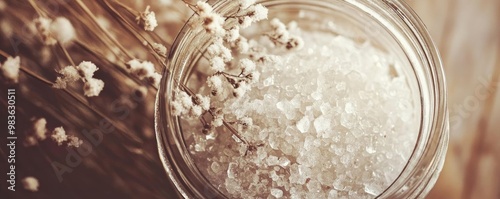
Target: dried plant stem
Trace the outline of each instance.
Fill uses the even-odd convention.
[[[76,66],[74,60],[73,60],[68,52],[64,46],[61,46],[63,45],[59,42],[57,42],[57,45],[61,50],[65,56],[67,60],[71,63],[72,66]]]
[[[75,43],[77,45],[85,51],[89,53],[91,55],[98,59],[106,62],[110,65],[114,65],[117,70],[115,71],[118,71],[123,75],[130,78],[133,81],[137,84],[141,84],[141,81],[137,78],[133,76],[130,76],[128,72],[122,67],[115,63],[109,60],[104,56],[101,54],[95,52],[99,52],[97,50],[89,46],[83,42],[78,40],[76,40]],[[114,70],[110,70],[110,71],[115,72]],[[153,87],[155,90],[157,89]]]
[[[38,15],[45,17],[46,15],[34,0],[29,0],[30,5],[34,8]]]
[[[195,5],[191,3],[186,0],[182,0],[182,2],[184,2],[186,6],[187,6],[194,12],[198,15],[198,13],[196,11],[196,5]]]
[[[53,83],[50,81],[41,76],[30,70],[25,67],[20,67],[20,70],[27,74],[35,79],[36,79],[42,82],[51,87],[52,87]]]
[[[247,149],[249,146],[249,142],[233,127],[232,127],[230,123],[225,120],[223,120],[223,123],[226,128],[228,128],[229,131],[246,145],[247,145]],[[182,84],[178,83],[178,81],[176,81],[182,89],[183,90],[189,95],[191,96],[195,96],[195,93],[190,89],[186,86]],[[212,111],[209,110],[208,112],[209,112],[214,118],[216,114]]]
[[[88,29],[93,29],[94,27],[92,26],[96,26],[98,25],[97,22],[90,20],[87,18],[81,16],[81,14],[76,11],[72,6],[67,6],[66,4],[66,7],[71,14],[80,22],[86,26],[87,26]],[[110,52],[118,58],[122,57],[112,48],[113,44],[112,42],[107,40],[106,37],[106,35],[99,35],[97,31],[91,31],[94,35],[94,36],[98,38]]]
[[[0,48],[0,55],[1,55],[7,58],[11,56],[10,55],[2,50]]]
[[[142,31],[138,31],[135,26],[129,23],[115,8],[111,6],[107,0],[104,0],[102,1],[105,7],[105,9],[107,9],[112,12],[110,12],[124,28],[128,32],[135,38],[140,42],[145,41],[146,41],[153,53],[151,54],[155,55],[159,55],[158,54],[154,49],[152,45],[145,36],[143,36],[140,32]]]
[[[92,19],[91,21],[104,33],[106,37],[120,49],[129,59],[133,59],[133,56],[130,54],[128,52],[116,39],[111,36],[109,32],[104,29],[97,21],[96,17],[94,15],[84,3],[80,0],[76,0],[77,3],[80,7],[85,13],[88,16]]]
[[[488,87],[492,92],[488,96],[482,109],[479,121],[477,125],[475,135],[473,138],[470,156],[466,164],[466,170],[464,182],[463,193],[462,197],[466,199],[472,198],[473,188],[476,184],[479,162],[481,156],[485,147],[486,137],[492,114],[493,108],[495,101],[495,97],[497,93],[496,85],[500,80],[500,67],[495,67],[492,79],[489,83]]]
[[[243,138],[243,136],[239,134],[239,132],[231,125],[226,121],[224,119],[223,122],[224,126],[230,130],[233,135],[234,135],[245,144],[247,145],[249,144],[247,140]]]
[[[117,4],[119,6],[124,9],[131,15],[135,18],[139,16],[139,12],[131,8],[119,1],[115,0],[112,1]],[[164,39],[154,32],[150,32],[153,37],[156,37],[153,39],[156,39],[164,44],[169,47],[171,46],[170,42],[165,41]]]
[[[113,126],[124,133],[127,137],[139,143],[141,142],[141,139],[134,135],[129,133],[128,132],[127,128],[120,123],[117,123],[107,116],[102,112],[94,107],[88,104],[85,99],[71,91],[67,89],[62,89],[62,90],[74,99],[98,115],[106,120]],[[30,76],[48,85],[48,86],[52,86],[53,84],[52,82],[24,67],[21,67],[21,70]]]

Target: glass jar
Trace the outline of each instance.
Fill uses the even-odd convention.
[[[437,179],[444,162],[448,141],[448,116],[446,100],[446,92],[443,72],[439,55],[423,24],[404,1],[394,0],[369,1],[361,0],[263,0],[258,2],[269,8],[269,18],[276,17],[295,20],[301,27],[318,29],[334,32],[348,37],[356,41],[370,40],[374,45],[395,54],[404,65],[403,71],[414,96],[415,105],[418,110],[418,117],[420,124],[416,144],[406,165],[395,181],[376,198],[423,198],[430,191]],[[178,117],[173,116],[170,105],[173,92],[179,85],[188,83],[192,74],[193,69],[202,57],[211,40],[210,36],[201,29],[192,27],[193,19],[191,18],[180,32],[172,47],[168,60],[168,70],[163,71],[163,76],[156,100],[155,128],[160,157],[169,179],[174,183],[179,193],[185,198],[229,198],[210,183],[210,181],[200,171],[190,155]],[[214,3],[214,9],[223,15],[228,15],[235,12],[238,7],[237,1],[223,0]]]

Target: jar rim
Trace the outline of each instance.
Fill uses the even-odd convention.
[[[346,2],[355,6],[365,12],[371,13],[374,18],[381,21],[385,25],[394,27],[390,31],[404,30],[404,33],[394,34],[407,40],[408,47],[415,48],[419,57],[414,57],[415,60],[425,62],[428,87],[431,93],[429,97],[430,101],[427,108],[430,116],[426,124],[422,124],[421,129],[428,129],[424,136],[421,131],[413,152],[403,170],[390,186],[381,193],[377,198],[386,198],[398,195],[420,197],[422,193],[426,193],[433,185],[444,161],[444,155],[446,151],[448,139],[448,115],[446,101],[445,79],[439,54],[425,27],[414,11],[404,2],[397,0],[367,1],[358,0],[347,0]],[[168,77],[172,75],[168,69],[164,69],[163,75],[155,102],[155,126],[158,148],[161,160],[169,178],[174,184],[183,197],[190,198],[192,190],[188,190],[179,173],[181,171],[176,171],[172,152],[165,149],[166,140],[164,123],[166,116],[166,106],[164,93],[168,93],[165,87]],[[182,40],[192,28],[188,25],[193,18],[191,17],[181,30],[175,40],[167,59],[169,68],[171,61],[175,59],[176,53],[181,46]],[[256,3],[275,2],[290,3],[290,0],[261,0]],[[338,2],[340,0],[311,0],[311,2],[332,3]],[[214,6],[216,10],[221,6],[225,5],[226,1],[217,1]],[[419,186],[407,187],[416,180],[420,182]],[[423,170],[423,174],[419,174]]]

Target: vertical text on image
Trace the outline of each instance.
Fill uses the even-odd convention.
[[[16,181],[15,163],[16,159],[16,141],[17,139],[15,126],[16,122],[16,89],[8,89],[7,92],[7,131],[7,147],[9,152],[7,160],[8,170],[7,176],[8,188],[11,191],[15,191]]]

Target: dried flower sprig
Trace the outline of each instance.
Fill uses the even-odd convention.
[[[153,31],[158,25],[155,14],[154,12],[150,11],[150,6],[148,5],[145,10],[145,11],[140,13],[140,17],[139,15],[136,19],[138,23],[140,23],[144,24],[144,30],[149,31]]]
[[[30,176],[22,179],[22,183],[24,188],[25,189],[32,192],[37,192],[39,188],[40,185],[38,179],[34,177]]]
[[[3,77],[5,77],[8,81],[13,83],[17,83],[19,78],[20,60],[20,58],[21,57],[17,56],[14,58],[7,55],[3,55],[7,57],[7,59],[4,63],[0,63],[0,70],[2,73]]]
[[[66,132],[63,127],[58,127],[53,130],[51,137],[59,146],[64,144],[65,143],[66,143],[68,147],[72,147],[76,148],[80,147],[83,143],[84,142],[77,137],[73,135],[67,135]]]
[[[270,22],[272,29],[271,31],[265,34],[277,47],[284,47],[288,50],[300,49],[304,46],[304,41],[300,37],[293,35],[289,32],[289,28],[278,19],[274,17]]]
[[[126,69],[128,60],[148,60],[152,62],[156,71],[165,66],[165,59],[167,51],[176,31],[187,17],[185,8],[175,4],[159,7],[157,2],[151,2],[151,11],[155,10],[158,24],[154,32],[144,30],[144,23],[136,24],[135,19],[141,12],[131,13],[116,1],[110,0],[91,2],[77,0],[68,2],[54,1],[39,2],[31,0],[26,4],[12,0],[7,0],[5,12],[0,14],[2,55],[20,60],[16,74],[17,83],[16,87],[19,99],[32,99],[28,101],[20,100],[16,111],[20,119],[33,114],[45,116],[50,121],[55,120],[66,128],[79,130],[66,134],[67,138],[63,145],[70,147],[77,146],[82,142],[72,135],[82,134],[81,130],[99,125],[102,119],[110,123],[109,129],[115,129],[115,133],[107,134],[103,141],[108,143],[93,147],[106,153],[96,153],[86,158],[85,163],[80,172],[65,174],[64,178],[77,178],[83,174],[91,179],[109,179],[119,183],[138,175],[157,180],[151,173],[157,173],[160,165],[152,149],[143,148],[140,156],[134,157],[134,165],[143,168],[142,172],[131,172],[115,162],[122,162],[131,156],[127,152],[151,142],[153,109],[150,102],[154,100],[154,95],[148,94],[155,91],[156,86],[150,81],[143,81]],[[65,89],[51,89],[57,74],[68,66],[77,67],[82,60],[87,60],[99,67],[99,79],[106,83],[106,92],[101,92],[98,97],[86,98],[84,92],[77,92],[80,82],[69,83]],[[49,138],[35,150],[41,158],[25,159],[21,161],[33,162],[25,165],[36,165],[49,164],[55,161],[60,161],[59,156],[64,155],[66,149],[45,150],[47,140],[52,141],[52,132],[45,129],[44,135]],[[152,186],[145,180],[139,180],[132,195],[151,198],[161,198],[168,183],[162,180]],[[46,45],[38,29],[34,26],[33,11],[38,13],[38,17],[45,17],[49,22],[45,27],[48,40],[52,40],[52,45]],[[59,17],[66,17],[75,31],[73,37],[63,37],[67,32],[60,28],[52,28]],[[6,82],[11,80],[5,74],[7,69],[13,69],[2,59],[1,81],[0,88],[10,87]],[[52,186],[52,178],[46,178],[54,173],[45,171],[40,177],[44,189],[38,190],[43,192]],[[167,10],[185,18],[166,22],[162,15]],[[24,142],[29,146],[39,142],[35,135],[26,133]],[[129,6],[133,10],[142,10],[145,6],[124,1],[123,6]],[[117,22],[105,27],[97,22],[98,18]],[[103,186],[119,194],[123,186]],[[109,166],[103,167],[96,161],[107,161]],[[127,105],[126,111],[134,111],[134,114],[127,115],[122,106]],[[48,4],[57,6],[59,12],[54,12]],[[61,190],[61,196],[66,196],[67,190]],[[19,133],[24,133],[24,127],[20,125]],[[6,105],[6,100],[0,99],[2,106]],[[109,156],[106,151],[113,151],[113,155]],[[26,28],[15,24],[27,24]],[[28,132],[34,132],[28,124]],[[110,175],[102,176],[103,171]],[[67,183],[71,186],[79,183]]]
[[[70,42],[74,39],[76,34],[73,26],[71,22],[67,18],[63,17],[58,17],[53,20],[49,18],[41,16],[34,20],[35,25],[42,39],[42,40],[45,45],[54,45],[58,42],[65,44]]]
[[[212,36],[212,44],[208,46],[206,53],[210,68],[213,74],[208,76],[206,84],[211,89],[210,106],[202,108],[195,102],[202,97],[208,99],[208,96],[195,95],[187,89],[181,88],[180,90],[176,90],[173,96],[173,102],[171,103],[174,115],[192,118],[199,118],[203,125],[202,132],[206,133],[213,132],[214,128],[225,126],[231,132],[237,141],[242,143],[247,146],[247,151],[256,147],[259,144],[253,144],[247,141],[237,129],[231,126],[237,124],[248,126],[252,124],[250,120],[231,122],[226,121],[222,110],[216,107],[217,101],[223,101],[231,97],[240,98],[251,89],[251,84],[258,81],[260,74],[256,69],[256,64],[253,60],[245,58],[240,59],[234,67],[232,63],[234,59],[231,48],[235,48],[241,53],[248,53],[250,48],[247,39],[240,35],[240,31],[253,23],[267,18],[268,10],[260,4],[255,4],[256,1],[240,0],[240,6],[236,12],[228,16],[224,16],[216,12],[210,4],[199,0],[196,4],[191,4],[185,1],[186,5],[195,12],[197,17],[194,21],[198,21],[206,32]],[[238,23],[230,26],[226,23],[228,19],[237,20]],[[235,67],[239,68],[240,72],[235,74],[230,71]],[[204,117],[207,113],[210,117]]]
[[[53,86],[55,88],[62,89],[67,87],[67,84],[72,83],[80,79],[84,82],[83,90],[85,96],[90,97],[98,96],[101,91],[103,90],[104,84],[102,80],[94,78],[94,73],[99,69],[96,65],[91,62],[83,61],[77,66],[68,66],[57,72],[62,76],[57,78]]]

